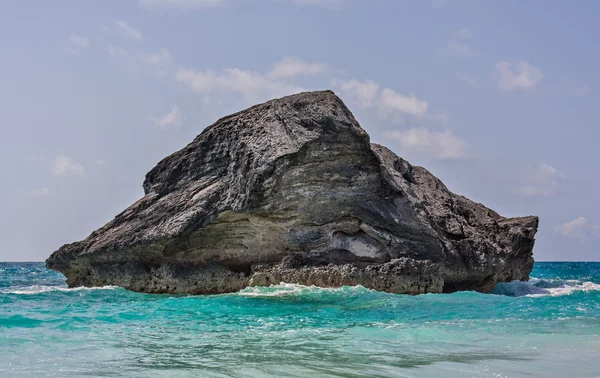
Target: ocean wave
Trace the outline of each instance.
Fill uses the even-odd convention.
[[[526,296],[530,297],[553,296],[559,296],[568,295],[574,292],[581,291],[600,291],[600,284],[588,281],[568,280],[543,280],[533,279],[529,282],[521,281],[513,281],[505,283],[499,283],[496,288],[492,293],[497,294],[517,297]]]
[[[530,281],[513,281],[498,284],[492,294],[519,297],[563,296],[579,291],[600,291],[600,284],[588,281],[568,280],[540,280],[535,278]],[[247,297],[302,297],[341,296],[345,297],[357,295],[379,293],[360,285],[354,286],[328,287],[308,286],[283,282],[277,285],[248,287],[236,293],[226,294]],[[34,285],[25,287],[15,288],[11,290],[0,290],[0,294],[32,295],[51,292],[70,292],[104,290],[112,290],[119,289],[119,286],[86,287],[69,288],[62,286],[40,285]]]
[[[282,283],[275,285],[260,287],[258,286],[248,287],[234,294],[236,295],[246,297],[297,297],[327,295],[342,295],[346,296],[350,294],[374,293],[375,291],[371,290],[359,285],[355,286],[329,287],[331,288],[318,287],[313,285],[309,286],[286,283],[282,282]]]
[[[104,290],[112,290],[120,288],[116,286],[90,287],[82,287],[70,288],[58,286],[36,285],[24,287],[12,290],[8,290],[0,291],[0,293],[5,294],[32,295],[43,293],[54,292],[74,292],[81,291]]]

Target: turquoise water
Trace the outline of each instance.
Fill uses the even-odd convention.
[[[90,289],[66,289],[63,275],[47,270],[42,263],[0,263],[0,377],[90,376],[129,377],[264,377],[310,376],[315,377],[445,377],[449,376],[482,377],[587,377],[600,376],[600,263],[536,263],[532,281],[501,284],[494,293],[486,295],[472,292],[411,296],[380,293],[357,287],[326,289],[285,284],[267,288],[249,288],[239,293],[213,296],[184,296],[139,294],[113,287]]]

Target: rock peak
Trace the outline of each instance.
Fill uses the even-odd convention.
[[[527,278],[533,266],[532,250],[538,223],[537,217],[505,218],[488,208],[452,193],[435,177],[424,168],[413,166],[385,147],[373,144],[340,98],[330,90],[301,93],[272,100],[222,118],[207,128],[187,146],[162,160],[147,174],[143,184],[145,196],[82,241],[63,246],[48,258],[47,267],[65,273],[69,286],[118,285],[132,290],[156,293],[221,293],[239,290],[249,285],[267,285],[283,282],[323,286],[356,285],[396,293],[415,293],[467,290],[490,291],[497,282]]]

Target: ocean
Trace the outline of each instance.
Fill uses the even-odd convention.
[[[500,284],[492,294],[469,292],[412,296],[376,292],[361,287],[317,288],[282,283],[273,287],[249,288],[234,294],[200,296],[139,294],[115,287],[66,289],[62,274],[47,270],[42,263],[0,263],[0,377],[362,377],[600,377],[600,263],[557,263],[541,262],[535,264],[531,281]]]

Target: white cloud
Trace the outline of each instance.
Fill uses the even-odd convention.
[[[63,155],[61,155],[56,158],[52,171],[53,175],[58,176],[69,176],[71,175],[82,176],[86,173],[84,167],[80,164]]]
[[[449,130],[433,132],[421,127],[404,130],[386,131],[385,136],[399,144],[401,153],[405,151],[420,154],[438,160],[454,160],[464,158],[466,154],[466,144],[464,140],[456,136]]]
[[[116,22],[116,28],[119,33],[120,34],[128,38],[133,39],[139,41],[143,40],[143,36],[141,32],[131,26],[130,24],[123,20],[121,20]]]
[[[286,57],[273,64],[270,69],[263,73],[239,68],[226,68],[219,70],[199,70],[180,68],[175,72],[175,79],[179,82],[188,86],[197,92],[205,95],[204,101],[208,103],[214,100],[209,97],[220,96],[229,93],[233,93],[243,96],[247,102],[254,102],[301,92],[306,90],[294,83],[293,79],[302,76],[318,75],[330,69],[327,65],[319,62],[307,62],[295,57]]]
[[[156,118],[152,118],[152,119],[156,126],[163,130],[165,130],[181,125],[181,114],[178,106],[172,106],[171,110],[168,113],[161,117]]]
[[[131,53],[126,49],[119,47],[111,45],[109,45],[106,49],[109,55],[110,55],[120,61],[127,64],[131,64],[134,60]]]
[[[534,88],[543,78],[543,74],[540,68],[532,65],[524,61],[513,63],[502,61],[496,64],[495,68],[498,72],[499,76],[498,85],[499,89],[506,91],[523,90]]]
[[[361,107],[368,108],[376,108],[380,118],[402,123],[405,116],[421,117],[425,115],[428,109],[428,102],[417,98],[414,94],[406,95],[398,93],[390,88],[386,88],[379,90],[379,85],[372,81],[368,80],[363,82],[356,80],[337,80],[333,79],[332,84],[338,87],[341,93],[352,101],[358,103]]]
[[[152,53],[139,52],[138,54],[139,60],[144,67],[150,72],[158,74],[165,74],[167,70],[171,69],[172,62],[172,58],[170,53],[166,49],[162,48],[158,52]]]
[[[464,40],[471,37],[471,32],[468,28],[464,27],[454,32],[451,38],[446,43],[446,47],[443,49],[447,54],[452,56],[468,58],[473,56],[475,52]]]
[[[224,0],[139,0],[139,5],[143,8],[148,10],[159,9],[171,8],[172,9],[187,10],[217,7],[224,4]]]
[[[165,48],[153,53],[148,53],[140,51],[133,51],[117,46],[110,45],[105,49],[111,56],[126,66],[131,71],[139,73],[150,73],[156,75],[162,75],[166,74],[173,69],[173,63],[171,54]]]
[[[72,46],[80,48],[86,48],[90,45],[90,40],[87,38],[79,35],[73,34],[69,36],[68,41]]]
[[[470,46],[464,43],[453,41],[447,41],[446,51],[451,55],[461,57],[469,57],[473,56],[474,52]]]
[[[108,165],[108,164],[105,160],[101,159],[99,159],[95,162],[100,166],[103,167],[107,167]]]
[[[296,57],[284,57],[281,61],[277,62],[266,75],[274,79],[287,79],[304,75],[316,75],[321,73],[326,70],[327,66],[321,63],[313,63],[305,62]]]
[[[555,232],[559,233],[563,236],[572,238],[583,239],[585,238],[588,230],[586,218],[580,217],[576,219],[554,227]]]
[[[45,197],[49,195],[50,194],[50,190],[47,188],[38,188],[40,189],[35,189],[31,191],[31,196],[36,197]]]
[[[139,0],[138,2],[141,7],[147,10],[164,9],[192,10],[197,9],[206,9],[218,7],[225,4],[227,0]],[[334,9],[341,7],[347,0],[289,0],[294,4],[301,6],[316,6],[325,8]]]
[[[337,80],[333,79],[332,85],[339,87],[340,91],[352,101],[357,103],[361,106],[367,108],[375,105],[379,95],[379,85],[376,83],[370,80],[363,82],[356,80]]]
[[[465,27],[463,27],[459,29],[454,33],[455,38],[466,39],[471,37],[472,35],[472,34],[469,28]]]
[[[303,89],[287,81],[273,78],[267,75],[256,72],[234,68],[227,68],[217,72],[209,70],[205,71],[200,71],[181,68],[176,71],[175,76],[177,81],[188,86],[197,92],[207,95],[229,93],[236,93],[241,95],[248,101],[256,101],[263,100],[274,97],[278,97],[303,91]]]
[[[428,108],[428,102],[419,99],[413,94],[408,96],[406,95],[400,94],[389,88],[384,88],[381,92],[379,102],[380,100],[379,107],[381,112],[396,112],[409,114],[415,116],[423,116],[426,112]]]
[[[563,173],[558,172],[558,170],[549,164],[541,163],[525,180],[525,184],[516,189],[516,193],[523,196],[548,196],[554,194],[559,191],[560,188],[566,177]]]
[[[335,8],[339,8],[340,6],[344,4],[345,0],[293,0],[294,3],[298,5],[305,6],[318,6],[331,9]]]

